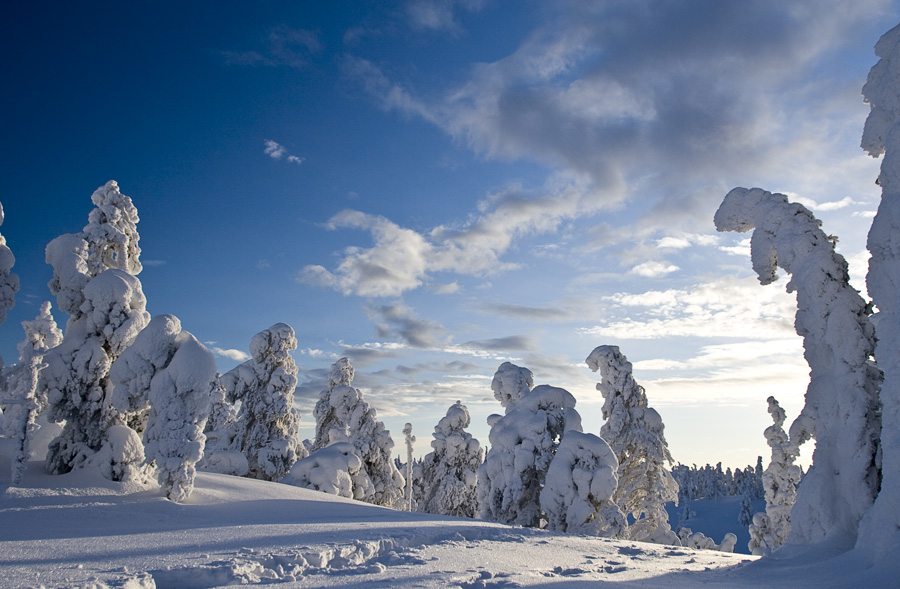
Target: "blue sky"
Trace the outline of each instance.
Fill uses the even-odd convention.
[[[457,398],[469,405],[476,437],[487,443],[486,416],[502,410],[490,393],[490,377],[505,359],[533,369],[536,382],[562,386],[574,393],[587,431],[599,432],[601,399],[584,359],[597,344],[618,344],[663,420],[675,460],[741,466],[769,453],[761,432],[769,423],[765,398],[774,393],[793,418],[799,411],[809,372],[792,325],[795,304],[781,282],[761,288],[751,273],[747,235],[717,235],[711,218],[726,192],[737,185],[785,192],[814,210],[849,261],[856,288],[864,287],[866,232],[878,203],[877,162],[857,147],[868,108],[859,95],[879,36],[898,22],[900,3],[878,0],[820,2],[411,0],[403,2],[26,3],[6,8],[2,21],[4,162],[0,194],[7,218],[0,229],[16,257],[22,290],[0,333],[0,353],[12,363],[21,320],[31,319],[49,295],[43,249],[53,237],[85,226],[92,190],[114,178],[139,209],[144,288],[151,314],[170,313],[213,350],[224,373],[246,352],[252,335],[278,321],[293,325],[300,341],[298,402],[311,437],[311,409],[329,364],[347,354],[357,368],[357,382],[401,444],[402,423],[411,421],[424,454],[434,425]]]

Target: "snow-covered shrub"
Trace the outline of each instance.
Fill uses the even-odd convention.
[[[61,344],[45,353],[44,357],[47,367],[40,372],[40,386],[46,389],[49,404],[48,417],[55,422],[65,422],[61,435],[49,444],[47,466],[51,473],[58,474],[67,472],[83,464],[84,460],[102,447],[108,427],[121,422],[122,416],[112,409],[107,395],[111,390],[108,373],[113,362],[133,341],[149,320],[149,314],[145,310],[146,303],[139,279],[119,270],[108,270],[88,281],[83,290],[83,301],[76,315],[69,321],[64,339]]]
[[[10,249],[7,245],[4,237],[0,234],[0,324],[5,321],[8,309],[11,309],[14,305],[14,297],[20,286],[18,276],[10,272],[15,263],[15,258]],[[2,204],[0,204],[0,225],[2,225],[4,218]]]
[[[479,518],[506,523],[542,528],[545,519],[540,504],[540,494],[550,463],[563,436],[569,430],[581,431],[581,419],[574,407],[576,400],[567,390],[547,385],[539,385],[508,406],[506,415],[494,422],[489,435],[491,446],[485,461],[478,469],[478,486]]]
[[[349,442],[338,442],[326,447],[315,450],[308,457],[298,460],[285,478],[281,480],[282,483],[368,502],[373,502],[375,489],[363,466],[363,462],[353,444]]]
[[[477,471],[482,462],[483,452],[478,441],[464,429],[470,425],[470,416],[466,406],[457,401],[435,427],[431,444],[433,451],[425,456],[423,463],[423,477],[426,487],[423,502],[420,506],[421,511],[438,514],[474,518],[477,511]],[[409,489],[413,487],[408,479]]]
[[[813,543],[836,537],[853,541],[860,519],[873,502],[878,489],[877,443],[881,430],[878,393],[882,377],[881,371],[868,360],[875,350],[875,332],[869,317],[869,307],[856,290],[850,286],[847,263],[834,249],[834,243],[820,228],[820,222],[802,205],[788,202],[787,196],[758,189],[734,188],[725,198],[714,216],[718,231],[753,232],[751,243],[752,265],[763,285],[773,283],[779,266],[792,276],[786,290],[796,292],[798,308],[795,320],[796,332],[803,337],[804,355],[810,367],[810,383],[806,392],[804,409],[790,427],[790,440],[798,446],[810,439],[816,439],[812,467],[800,486],[791,517],[790,541],[794,543]]]
[[[801,476],[800,469],[794,462],[798,456],[798,449],[791,441],[782,427],[787,416],[774,397],[770,396],[768,400],[768,411],[773,419],[773,425],[766,428],[764,434],[772,452],[770,464],[763,474],[763,483],[766,501],[766,517],[762,528],[752,523],[749,527],[751,537],[749,548],[753,554],[769,554],[787,541],[791,526],[791,510],[796,500],[797,490]]]
[[[110,378],[113,384],[112,404],[122,413],[137,413],[149,408],[143,439],[147,462],[155,465],[158,482],[166,489],[169,498],[177,502],[185,500],[192,491],[196,464],[202,456],[205,439],[203,432],[209,412],[209,392],[216,373],[215,361],[211,353],[188,332],[181,329],[181,322],[171,314],[154,317],[129,348],[122,353],[110,369]]]
[[[232,448],[243,453],[248,463],[248,476],[273,481],[282,480],[297,459],[305,457],[305,450],[298,438],[299,416],[293,405],[293,394],[297,384],[297,367],[289,352],[298,346],[293,328],[283,323],[278,323],[252,337],[250,347],[251,359],[233,369],[221,377],[227,400],[232,403],[241,402]]]
[[[349,360],[343,358],[331,366],[329,382],[316,406],[315,413],[317,421],[315,447],[320,448],[319,443],[327,445],[346,441],[352,443],[374,488],[374,494],[371,503],[394,508],[402,508],[404,482],[403,477],[391,458],[394,445],[389,430],[385,429],[383,422],[377,420],[377,412],[364,399],[361,391],[350,386],[354,372]]]
[[[877,338],[874,356],[885,377],[880,393],[881,411],[881,475],[880,488],[874,505],[861,524],[858,544],[862,552],[879,559],[888,549],[900,545],[900,454],[900,297],[898,293],[900,282],[900,100],[900,25],[884,34],[875,46],[875,53],[881,58],[871,70],[863,90],[864,98],[871,108],[862,137],[862,147],[873,157],[884,156],[878,181],[882,189],[882,199],[868,235],[867,247],[871,254],[867,279],[868,292],[878,310],[875,330]]]
[[[145,483],[152,474],[152,467],[145,464],[145,450],[139,435],[129,427],[122,425],[112,425],[108,429],[101,449],[87,459],[87,464],[96,466],[104,477],[110,480],[116,481]]]
[[[625,516],[614,502],[613,498],[617,485],[618,461],[609,446],[601,437],[569,430],[563,438],[549,467],[540,497],[541,506],[546,516],[548,529],[575,534],[621,537],[628,525]]]
[[[736,535],[732,533],[726,533],[721,543],[717,545],[713,539],[706,536],[701,532],[694,532],[689,528],[683,527],[679,529],[678,538],[682,546],[694,549],[705,550],[712,550],[724,552],[733,552],[737,541]]]
[[[633,380],[631,364],[616,346],[597,346],[585,361],[592,371],[600,371],[603,380],[596,385],[604,399],[602,414],[606,421],[601,429],[600,436],[609,443],[619,461],[618,482],[615,500],[620,509],[634,521],[628,528],[629,539],[664,544],[678,544],[678,538],[669,526],[665,503],[678,500],[678,485],[666,467],[672,460],[664,435],[664,425],[658,412],[649,407],[644,389]]]

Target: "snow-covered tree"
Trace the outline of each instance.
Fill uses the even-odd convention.
[[[62,474],[82,465],[86,459],[101,448],[108,428],[121,421],[121,416],[111,410],[108,396],[111,391],[108,373],[113,362],[133,341],[150,319],[145,309],[146,303],[139,279],[119,270],[108,270],[87,282],[83,291],[83,300],[77,318],[70,319],[62,343],[44,354],[44,359],[47,365],[40,373],[40,386],[46,389],[49,404],[48,417],[55,422],[65,422],[61,435],[50,443],[47,458],[47,467],[51,473]]]
[[[613,500],[617,485],[618,462],[609,445],[600,437],[575,431],[568,431],[560,443],[546,474],[546,480],[540,495],[541,506],[546,516],[548,529],[572,534],[593,535],[608,537],[621,537],[627,529],[627,519]]]
[[[406,423],[403,430],[407,452],[407,459],[404,477],[406,484],[404,488],[405,494],[404,498],[406,511],[412,511],[412,479],[413,449],[413,445],[416,441],[416,437],[412,435],[412,423]]]
[[[874,157],[884,155],[878,180],[882,190],[882,199],[868,235],[868,248],[871,254],[867,279],[868,292],[878,310],[875,330],[877,338],[874,356],[885,377],[880,393],[882,416],[880,441],[881,473],[880,489],[874,505],[860,525],[859,546],[864,553],[880,559],[888,549],[900,545],[900,454],[900,292],[900,163],[900,35],[900,24],[883,35],[874,48],[880,59],[871,70],[863,90],[864,98],[871,108],[862,137],[862,148]]]
[[[0,324],[5,321],[8,309],[11,309],[14,305],[14,298],[15,294],[19,289],[19,280],[16,274],[10,272],[15,263],[15,258],[10,249],[7,245],[4,237],[0,234]],[[2,204],[0,204],[0,225],[2,225],[4,218]]]
[[[227,400],[232,403],[241,402],[232,448],[243,453],[248,463],[248,476],[273,481],[282,479],[298,459],[305,456],[305,449],[298,439],[299,416],[293,405],[293,396],[297,383],[298,368],[290,354],[298,345],[292,326],[282,323],[277,323],[252,337],[250,347],[251,359],[236,367],[221,377]]]
[[[470,416],[466,406],[457,401],[435,427],[431,444],[433,451],[426,456],[423,462],[423,478],[426,484],[425,495],[419,510],[431,513],[473,518],[477,512],[477,471],[482,462],[483,452],[478,441],[464,429],[470,425]]]
[[[604,399],[602,414],[606,421],[601,429],[600,436],[609,443],[619,461],[618,484],[615,500],[620,509],[634,521],[628,530],[629,539],[666,544],[678,544],[678,538],[669,526],[665,503],[678,500],[678,485],[665,465],[673,461],[663,434],[664,426],[659,413],[649,407],[644,389],[634,381],[631,364],[616,346],[598,346],[585,361],[592,371],[600,371],[603,380],[596,385]]]
[[[135,276],[141,272],[139,237],[136,226],[139,221],[138,213],[130,198],[120,192],[116,181],[111,180],[94,192],[91,198],[95,208],[90,212],[88,224],[83,228],[83,236],[87,244],[87,253],[86,264],[89,275],[95,276],[108,269],[118,269]]]
[[[288,475],[280,481],[283,483],[371,503],[374,499],[375,490],[356,448],[351,442],[335,442],[329,446],[315,450],[309,456],[296,461]]]
[[[322,392],[314,410],[314,416],[316,420],[316,432],[313,447],[317,449],[327,447],[333,440],[343,439],[346,435],[346,423],[336,415],[336,407],[331,401],[331,393],[337,386],[350,386],[353,380],[355,372],[353,367],[348,358],[344,357],[331,365],[327,386]],[[332,429],[336,430],[334,439],[330,436]]]
[[[532,389],[534,384],[532,371],[526,368],[517,366],[509,362],[504,362],[497,370],[492,380],[491,387],[495,397],[508,412],[513,404]]]
[[[391,458],[394,443],[383,422],[377,420],[377,412],[365,401],[361,391],[351,386],[354,370],[348,359],[343,358],[331,366],[329,382],[316,406],[315,413],[317,421],[315,448],[313,455],[324,447],[339,442],[349,442],[353,445],[374,488],[372,503],[393,508],[401,508],[405,481]]]
[[[540,495],[548,469],[559,444],[565,433],[570,430],[581,431],[581,419],[574,407],[576,399],[566,390],[548,385],[539,385],[508,406],[506,415],[494,422],[489,435],[491,446],[485,461],[478,470],[478,482],[479,518],[506,523],[540,528],[545,520],[540,504]]]
[[[206,438],[203,457],[197,466],[216,473],[238,476],[244,476],[248,472],[249,467],[246,457],[238,450],[232,450],[237,431],[237,411],[233,403],[228,402],[220,374],[216,374],[211,385],[209,396],[210,402],[210,412],[204,431]]]
[[[774,397],[770,396],[768,400],[768,411],[775,422],[765,430],[764,434],[772,452],[770,464],[763,474],[763,483],[766,501],[766,517],[761,526],[757,526],[752,522],[749,528],[751,537],[749,548],[753,554],[768,554],[781,546],[787,541],[791,526],[791,510],[796,500],[797,488],[800,482],[800,469],[794,462],[798,456],[798,449],[791,441],[782,427],[787,416]]]
[[[12,469],[13,485],[20,482],[28,455],[29,441],[33,433],[37,428],[36,421],[38,416],[47,406],[46,396],[38,389],[38,372],[46,366],[43,362],[43,354],[46,350],[59,344],[63,337],[51,314],[49,302],[44,302],[37,317],[33,320],[21,322],[26,336],[18,345],[19,363],[3,371],[3,378],[6,388],[5,394],[0,402],[5,407],[2,419],[4,434],[14,441],[15,447]]]
[[[875,332],[869,317],[869,307],[856,290],[850,286],[847,263],[834,249],[834,242],[820,229],[820,222],[802,205],[788,202],[787,196],[758,189],[734,188],[725,198],[714,216],[718,231],[754,232],[751,238],[752,265],[763,285],[771,283],[777,278],[778,266],[793,276],[786,289],[796,293],[798,308],[795,320],[796,332],[803,337],[806,359],[811,369],[804,408],[790,427],[790,439],[798,446],[808,439],[816,439],[812,468],[801,485],[792,512],[790,542],[795,543],[812,543],[834,538],[853,541],[861,518],[873,503],[879,484],[877,443],[881,430],[878,395],[882,373],[868,360],[875,350]]]
[[[155,466],[158,482],[166,489],[167,495],[172,501],[181,502],[192,493],[196,464],[202,456],[205,439],[203,432],[209,412],[209,392],[216,373],[215,361],[211,353],[188,332],[181,329],[181,322],[172,315],[160,315],[153,318],[147,326],[135,339],[134,343],[119,356],[110,369],[110,378],[114,386],[111,403],[122,413],[134,413],[149,410],[143,438],[145,460]]]

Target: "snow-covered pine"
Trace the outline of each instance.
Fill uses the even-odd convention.
[[[96,207],[90,212],[88,223],[84,228],[82,234],[87,244],[88,255],[86,261],[89,276],[95,276],[107,269],[115,268],[136,276],[141,272],[139,237],[136,226],[139,221],[138,213],[130,198],[120,192],[116,181],[111,180],[92,194],[91,200]]]
[[[466,406],[457,401],[435,427],[431,444],[433,451],[424,457],[422,476],[426,486],[424,498],[419,510],[436,514],[474,518],[477,513],[477,472],[483,458],[483,452],[478,441],[464,429],[470,425],[470,416]]]
[[[625,534],[628,526],[626,518],[614,501],[617,479],[618,462],[609,445],[601,438],[592,434],[569,430],[560,442],[546,475],[546,479],[540,495],[540,503],[546,517],[548,529],[572,534],[591,535],[618,538]]]
[[[298,437],[300,417],[293,405],[293,394],[296,387],[298,369],[289,351],[297,349],[297,342],[293,328],[283,323],[277,323],[252,337],[250,345],[251,359],[239,365],[220,378],[229,403],[241,402],[231,450],[240,451],[246,457],[248,464],[247,476],[277,482],[288,473],[295,462],[307,454]]]
[[[8,309],[13,308],[15,301],[15,293],[18,292],[20,286],[18,276],[10,272],[15,263],[15,258],[11,250],[6,244],[6,239],[0,234],[0,323],[4,322],[6,318]],[[2,204],[0,204],[0,225],[2,225],[4,218]]]
[[[377,411],[365,401],[361,391],[351,386],[354,370],[347,358],[342,358],[331,366],[329,382],[316,405],[315,412],[317,420],[315,450],[311,455],[320,450],[322,442],[327,447],[334,443],[347,441],[352,443],[374,488],[374,493],[370,503],[393,508],[402,508],[405,480],[391,458],[394,445],[390,432],[377,417]]]
[[[663,433],[664,425],[658,412],[649,407],[644,389],[633,380],[631,364],[616,346],[605,345],[596,347],[585,361],[592,371],[600,371],[603,380],[596,385],[604,399],[602,414],[606,420],[599,435],[610,444],[619,462],[618,479],[615,501],[622,511],[634,521],[628,528],[628,537],[633,540],[677,545],[680,541],[669,525],[665,503],[678,500],[678,485],[665,465],[673,462]]]
[[[236,476],[244,476],[247,472],[249,467],[245,456],[240,451],[232,449],[237,427],[237,411],[234,404],[227,401],[226,393],[221,381],[221,375],[217,373],[212,382],[209,396],[210,400],[210,413],[204,431],[206,438],[203,457],[197,466],[212,472]]]
[[[12,467],[12,484],[19,484],[28,457],[29,441],[33,433],[38,427],[36,421],[39,414],[47,408],[47,397],[38,387],[38,374],[46,366],[43,362],[43,353],[48,349],[56,346],[62,341],[62,334],[51,315],[49,302],[44,302],[35,320],[21,322],[26,338],[16,346],[19,352],[19,363],[3,370],[3,378],[6,388],[4,398],[0,400],[5,409],[2,416],[3,432],[8,438],[14,440],[15,448]]]
[[[211,353],[188,332],[181,329],[181,322],[172,315],[155,316],[110,368],[110,378],[113,384],[112,404],[122,413],[137,413],[149,408],[143,439],[146,462],[155,464],[157,479],[172,501],[183,502],[192,492],[196,464],[202,456],[205,439],[203,431],[209,412],[209,392],[216,373],[215,361]]]
[[[900,409],[900,283],[900,24],[883,35],[874,48],[880,59],[871,70],[863,90],[864,98],[871,108],[862,137],[862,148],[874,157],[884,155],[878,180],[882,190],[882,199],[868,235],[867,247],[871,254],[867,279],[868,292],[878,310],[875,328],[877,339],[874,356],[885,377],[880,394],[882,415],[880,444],[881,460],[880,490],[873,506],[861,522],[858,543],[861,552],[872,558],[880,559],[891,549],[900,545]]]
[[[753,522],[749,527],[751,537],[749,548],[753,554],[769,554],[781,546],[787,541],[791,528],[791,510],[796,500],[797,490],[801,477],[800,468],[794,463],[798,455],[798,448],[792,442],[782,427],[787,416],[774,397],[770,396],[768,400],[768,411],[773,419],[773,425],[767,427],[764,433],[768,444],[772,450],[771,461],[763,475],[766,503],[766,517],[761,526],[756,526]]]
[[[778,266],[793,276],[787,286],[788,292],[796,292],[798,308],[795,320],[796,331],[803,339],[806,359],[810,367],[810,379],[804,407],[790,429],[790,440],[798,447],[808,439],[816,440],[812,467],[800,486],[791,517],[790,543],[804,544],[833,539],[854,542],[861,516],[871,507],[878,489],[879,475],[877,446],[881,428],[878,393],[882,378],[881,372],[869,359],[875,349],[875,334],[866,302],[850,284],[846,260],[834,251],[834,244],[822,230],[819,221],[802,205],[788,202],[787,196],[758,189],[735,188],[728,193],[714,216],[718,231],[754,232],[751,238],[752,265],[763,285],[771,283],[777,278]]]
[[[489,436],[491,447],[483,464],[479,467],[477,488],[479,508],[478,517],[482,519],[540,528],[546,521],[540,505],[540,493],[549,465],[564,434],[570,430],[581,431],[581,418],[575,409],[576,399],[566,390],[548,385],[539,385],[508,406],[506,415],[493,422]]]

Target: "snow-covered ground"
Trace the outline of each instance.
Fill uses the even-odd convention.
[[[760,586],[826,587],[853,586],[867,577],[855,568],[776,560],[659,545],[572,536],[481,521],[395,511],[282,484],[198,472],[195,491],[184,505],[167,500],[163,489],[109,482],[90,469],[59,476],[46,475],[40,463],[31,463],[20,487],[9,486],[9,461],[3,457],[0,462],[0,587],[142,587],[202,589],[232,584],[276,584],[289,587],[505,587],[528,586],[585,587],[601,582],[633,587]],[[868,576],[870,586],[883,586],[887,576]]]

